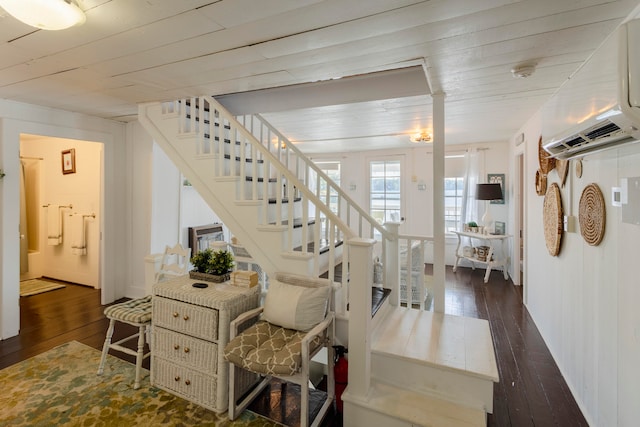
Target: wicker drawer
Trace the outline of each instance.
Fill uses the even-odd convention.
[[[161,328],[156,325],[153,329],[152,350],[152,354],[189,368],[195,369],[207,374],[215,374],[217,370],[218,346],[214,343],[185,335]]]
[[[207,340],[217,340],[218,336],[218,311],[214,309],[181,302],[157,296],[152,299],[153,303],[153,325],[179,332]]]
[[[226,394],[224,400],[217,401],[217,377],[203,374],[201,372],[178,365],[173,362],[154,356],[153,362],[151,367],[152,371],[152,379],[153,385],[166,390],[187,400],[217,412],[222,412],[227,409]]]

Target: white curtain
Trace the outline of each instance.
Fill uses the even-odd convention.
[[[475,198],[476,184],[484,182],[484,151],[474,148],[467,151],[465,155],[465,169],[462,206],[461,215],[461,223],[458,227],[459,231],[463,229],[463,224],[467,223],[471,221],[480,222],[479,208],[483,208]]]

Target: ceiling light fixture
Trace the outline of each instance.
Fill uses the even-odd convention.
[[[430,133],[422,131],[422,132],[417,133],[410,136],[410,141],[414,143],[424,142],[428,142],[427,143],[432,141],[432,136]]]
[[[526,78],[530,76],[535,72],[536,68],[535,64],[525,64],[527,65],[522,64],[524,65],[519,65],[512,68],[511,72],[513,76],[513,77],[520,78]]]
[[[84,13],[78,6],[75,0],[0,0],[0,6],[11,15],[22,22],[33,27],[46,30],[60,30],[85,23],[86,17]]]

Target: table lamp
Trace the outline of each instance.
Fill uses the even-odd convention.
[[[502,189],[500,183],[485,183],[481,184],[477,184],[476,189],[476,200],[482,200],[486,202],[485,208],[485,212],[482,218],[482,223],[485,228],[488,232],[493,232],[493,220],[490,215],[489,208],[489,201],[494,200],[499,200],[503,199]]]

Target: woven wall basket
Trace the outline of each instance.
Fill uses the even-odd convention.
[[[563,189],[564,188],[567,176],[568,176],[569,164],[570,160],[562,160],[556,159],[556,171],[560,180],[560,185]]]
[[[605,232],[606,214],[606,209],[603,195],[597,184],[593,183],[586,186],[581,195],[579,205],[579,214],[580,232],[584,239],[589,245],[596,246],[602,241]]]
[[[563,230],[563,214],[561,197],[559,187],[557,183],[552,183],[549,187],[544,198],[543,211],[543,221],[545,241],[548,251],[551,256],[556,256],[559,254]]]
[[[540,196],[544,196],[546,194],[547,188],[547,177],[539,168],[536,172],[535,179],[536,194]]]
[[[540,136],[538,144],[538,158],[541,172],[545,175],[549,175],[547,174],[556,167],[556,158],[550,157],[549,153],[544,150],[542,146],[542,136]]]

